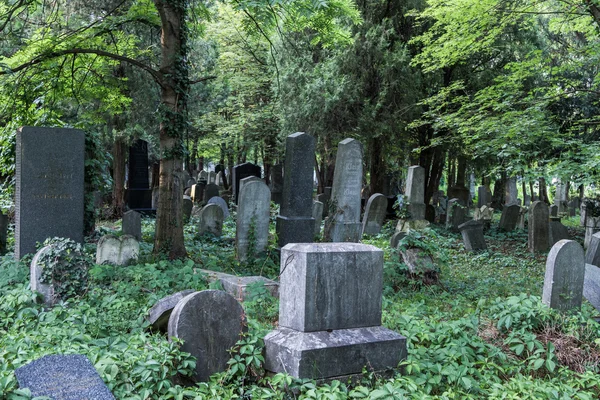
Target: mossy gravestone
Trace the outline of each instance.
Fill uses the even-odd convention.
[[[268,238],[270,218],[270,191],[265,183],[261,181],[253,181],[244,184],[240,192],[236,225],[236,254],[238,259],[242,261],[256,256],[265,251],[268,242]]]
[[[132,261],[137,259],[140,251],[139,242],[131,235],[116,236],[112,235],[104,235],[99,241],[97,245],[96,260],[96,264],[102,264],[106,263],[114,265],[127,265]]]
[[[585,260],[583,248],[577,242],[570,240],[561,240],[553,246],[548,255],[544,282],[542,299],[543,303],[552,308],[562,311],[566,311],[579,308],[582,302],[584,278],[585,272]]]

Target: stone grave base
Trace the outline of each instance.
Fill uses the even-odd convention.
[[[334,221],[330,228],[330,233],[327,237],[331,238],[331,242],[359,242],[361,237],[362,229],[362,222],[340,222]]]
[[[276,219],[276,229],[278,233],[279,241],[279,246],[282,247],[289,243],[310,243],[314,241],[315,220],[312,216],[308,217],[288,217],[279,215]]]
[[[426,204],[422,203],[410,203],[408,206],[408,210],[411,216],[411,220],[425,220],[426,210]]]
[[[244,301],[248,295],[248,286],[259,282],[263,283],[266,289],[273,297],[278,298],[279,284],[276,282],[261,276],[255,276],[241,277],[230,275],[228,276],[221,276],[220,281],[225,291],[233,296],[239,301]]]
[[[267,334],[264,340],[265,346],[265,370],[277,373],[286,373],[297,378],[326,379],[342,379],[350,375],[360,374],[365,365],[369,371],[383,371],[395,368],[407,357],[406,337],[381,326],[359,328],[333,330],[335,331],[302,332],[286,328],[280,328]]]

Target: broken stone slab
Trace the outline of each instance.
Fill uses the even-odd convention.
[[[165,297],[157,301],[157,302],[148,312],[147,318],[153,329],[166,333],[167,331],[169,318],[173,310],[179,301],[181,301],[186,296],[195,292],[194,290],[184,290]]]
[[[251,276],[241,277],[230,275],[227,276],[223,276],[219,279],[225,291],[231,295],[239,301],[245,301],[251,293],[250,292],[250,287],[257,284],[262,284],[273,297],[278,298],[279,284],[274,281],[261,276]]]

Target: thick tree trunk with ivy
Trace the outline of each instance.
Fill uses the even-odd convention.
[[[185,19],[187,0],[154,0],[155,5],[160,15],[162,28],[161,45],[162,57],[160,71],[162,76],[161,89],[160,157],[160,192],[157,213],[154,249],[155,253],[167,252],[170,259],[186,257],[187,253],[185,248],[183,234],[182,202],[183,198],[182,167],[184,153],[183,146],[183,134],[186,127],[186,109],[189,84],[186,62],[187,50],[186,44],[187,34]]]

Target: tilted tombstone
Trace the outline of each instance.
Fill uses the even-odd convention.
[[[20,259],[26,254],[35,254],[37,242],[44,242],[47,238],[58,237],[69,238],[77,242],[83,242],[84,230],[83,218],[84,214],[84,171],[85,137],[84,132],[72,129],[53,128],[23,127],[16,132],[16,161],[15,168],[16,176],[15,199],[15,258]]]
[[[314,166],[316,139],[310,135],[298,132],[290,135],[286,138],[286,147],[284,171],[285,171],[282,201],[279,214],[276,220],[276,229],[278,236],[278,245],[282,247],[289,243],[308,243],[314,241],[314,231],[315,221],[312,214],[312,201]]]
[[[108,263],[114,265],[125,265],[138,258],[140,250],[139,243],[132,235],[123,235],[118,237],[113,235],[105,235],[98,241],[96,255],[96,264],[101,264]]]
[[[425,219],[425,213],[426,207],[424,202],[425,180],[425,169],[420,166],[411,166],[408,170],[405,193],[408,203],[408,210],[411,216],[410,218],[416,220]]]
[[[533,253],[542,252],[546,252],[550,247],[549,224],[549,210],[546,204],[541,201],[534,201],[529,212],[528,235],[528,250]]]
[[[516,177],[511,177],[506,181],[505,186],[505,205],[509,205],[516,204],[517,202],[518,195],[517,182]]]
[[[219,206],[222,210],[224,219],[228,218],[230,215],[229,209],[227,205],[227,202],[222,198],[218,196],[217,196],[210,198],[207,203],[208,204],[215,204]]]
[[[252,182],[264,182],[262,179],[254,176],[249,176],[240,180],[239,184],[240,194],[245,184]]]
[[[283,197],[284,185],[283,168],[283,164],[276,164],[271,167],[271,181],[270,186],[272,201],[277,204],[281,204]]]
[[[0,255],[4,255],[6,253],[7,249],[7,241],[8,225],[9,219],[8,221],[8,216],[4,214],[0,211]]]
[[[208,232],[219,238],[222,234],[223,223],[224,217],[223,212],[220,206],[216,204],[207,204],[200,212],[200,219],[198,227],[198,234],[202,235]]]
[[[549,231],[550,245],[552,246],[556,243],[561,240],[569,240],[570,236],[568,232],[566,227],[561,223],[561,219],[558,217],[551,217],[549,225]]]
[[[314,237],[316,237],[320,236],[321,226],[322,221],[323,217],[323,212],[324,206],[322,202],[318,201],[314,201],[313,204],[313,218],[315,219],[314,226]]]
[[[203,197],[204,203],[207,203],[209,199],[213,198],[214,197],[218,197],[220,193],[219,186],[213,183],[208,183],[205,188],[204,191],[204,195]]]
[[[478,251],[487,250],[487,245],[484,236],[483,230],[484,226],[482,222],[471,220],[459,225],[458,228],[462,235],[465,248],[468,252],[474,252]]]
[[[122,225],[122,230],[123,234],[133,236],[136,240],[141,241],[142,239],[141,214],[133,210],[129,210],[123,214]]]
[[[464,207],[456,197],[448,201],[448,213],[446,219],[446,229],[457,230],[459,225],[463,224],[465,220],[466,216],[466,212],[465,205]]]
[[[233,171],[232,187],[235,204],[239,204],[240,188],[240,182],[241,180],[250,176],[261,177],[261,170],[260,166],[255,165],[251,163],[245,163],[234,166]]]
[[[42,397],[59,400],[79,400],[83,399],[106,400],[114,400],[115,398],[103,381],[91,362],[86,356],[77,354],[68,355],[47,355],[18,368],[14,372],[21,389],[29,389],[31,396],[37,398]]]
[[[247,329],[244,309],[235,298],[225,292],[217,290],[206,290],[199,292],[193,293],[183,298],[174,308],[169,318],[168,329],[169,339],[176,338],[183,340],[182,351],[189,353],[197,359],[194,379],[199,382],[207,382],[214,373],[225,371],[228,365],[227,363],[231,357],[229,351],[242,336]]]
[[[332,242],[356,242],[360,241],[361,227],[360,219],[361,207],[361,195],[363,172],[363,145],[355,139],[345,139],[339,143],[335,167],[333,185],[330,201],[330,212],[325,223],[324,240]]]
[[[585,260],[586,264],[591,264],[600,267],[600,232],[597,232],[592,235],[586,251],[586,256]]]
[[[600,312],[600,268],[596,265],[586,263],[585,268],[585,273],[583,287],[583,295],[596,310]]]
[[[365,212],[363,218],[362,234],[374,235],[380,233],[385,219],[387,208],[387,199],[383,194],[376,193],[370,197],[365,208]]]
[[[167,332],[168,328],[168,322],[171,314],[176,305],[186,296],[195,292],[196,291],[188,289],[183,291],[178,292],[158,300],[154,306],[148,311],[147,319],[153,329],[162,332]]]
[[[265,338],[265,369],[274,373],[284,372],[296,378],[329,379],[361,373],[365,366],[371,371],[381,371],[395,368],[406,356],[406,338],[395,332],[381,326],[381,316],[383,277],[383,252],[374,246],[351,243],[311,243],[307,244],[288,244],[281,251],[279,328],[269,333]]]
[[[506,231],[510,231],[515,230],[518,222],[521,207],[517,203],[509,205],[504,205],[503,208],[499,224],[499,228]]]
[[[548,254],[542,298],[543,303],[554,309],[562,311],[567,311],[576,308],[580,308],[582,300],[585,270],[585,258],[583,249],[577,242],[570,240],[561,240],[554,245]]]
[[[246,260],[250,256],[255,256],[265,251],[267,245],[268,239],[270,216],[270,191],[265,183],[261,181],[253,181],[244,185],[240,193],[238,207],[236,231],[236,250],[237,258],[242,261]]]

